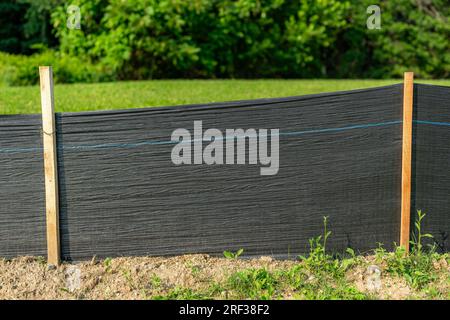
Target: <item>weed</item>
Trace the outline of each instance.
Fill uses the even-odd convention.
[[[136,287],[134,283],[132,275],[130,270],[123,270],[122,273],[128,285],[132,290],[136,289]]]
[[[303,256],[299,256],[300,260],[304,263],[305,267],[312,273],[317,276],[330,275],[335,278],[342,277],[347,269],[355,263],[355,252],[351,249],[347,249],[347,252],[350,256],[350,258],[342,259],[341,260],[334,258],[326,252],[326,244],[331,232],[327,230],[328,217],[324,217],[323,220],[324,230],[323,234],[309,240],[310,250],[308,257]]]
[[[62,287],[58,289],[63,292],[71,294],[69,293],[71,293],[68,288]]]
[[[103,263],[105,270],[105,272],[110,273],[112,272],[112,258],[108,257],[104,259]]]
[[[224,251],[223,254],[225,258],[230,259],[237,259],[244,251],[244,249],[240,248],[242,249],[240,249],[236,252],[234,253],[230,251]]]
[[[199,275],[200,275],[201,269],[199,266],[192,266],[191,269],[191,274],[195,277]]]
[[[287,272],[281,274],[285,281],[298,293],[299,297],[307,299],[366,299],[365,295],[352,286],[348,285],[345,278],[345,272],[359,261],[353,249],[349,248],[346,251],[348,257],[344,257],[340,259],[335,258],[326,252],[327,241],[331,235],[331,231],[328,230],[328,217],[323,217],[323,223],[324,229],[323,234],[309,240],[310,250],[308,257],[300,256],[301,264],[292,268]]]
[[[436,288],[431,286],[426,286],[428,287],[424,288],[423,292],[428,299],[438,299],[440,300],[445,299],[445,295]]]
[[[358,290],[353,286],[347,283],[344,276],[338,279],[323,276],[319,277],[310,274],[308,270],[300,264],[286,270],[279,270],[271,272],[265,269],[249,269],[234,273],[227,279],[222,289],[234,299],[276,299],[281,297],[287,293],[296,298],[317,300],[334,299],[355,299],[359,300],[368,298],[368,296]]]
[[[233,298],[270,299],[281,297],[283,292],[289,292],[291,295],[305,299],[366,299],[369,297],[355,288],[355,287],[348,284],[345,278],[345,271],[359,261],[354,251],[351,248],[346,251],[348,258],[337,259],[327,253],[326,250],[327,241],[331,234],[328,228],[328,218],[324,217],[323,221],[324,229],[323,234],[309,240],[310,252],[308,256],[300,256],[301,263],[287,270],[281,270],[270,272],[265,269],[249,269],[234,273],[225,282],[225,290],[230,293]]]
[[[417,212],[417,218],[415,222],[415,234],[412,241],[410,242],[412,247],[411,252],[407,252],[405,248],[401,246],[395,246],[394,252],[388,252],[380,246],[375,252],[376,256],[379,261],[385,261],[387,266],[385,271],[405,278],[412,287],[419,289],[423,288],[432,281],[436,279],[436,275],[434,271],[433,264],[440,257],[435,251],[435,246],[430,245],[429,250],[424,251],[422,242],[424,238],[432,238],[431,234],[422,234],[422,223],[426,214],[419,210]]]
[[[432,238],[434,237],[430,234],[423,234],[422,231],[422,222],[426,215],[424,212],[423,214],[421,210],[417,210],[417,218],[415,222],[415,225],[416,231],[413,235],[413,240],[409,242],[412,246],[412,251],[414,255],[420,256],[422,252],[423,248],[422,240],[425,238]],[[431,251],[434,252],[436,248],[432,247],[431,246]]]
[[[191,262],[188,262],[184,265],[191,270],[191,273],[193,277],[199,276],[201,272],[201,266],[192,264]]]
[[[364,300],[369,297],[355,288],[355,287],[348,284],[343,281],[336,283],[319,283],[312,285],[310,284],[306,285],[300,289],[300,298],[310,300]]]
[[[223,284],[215,282],[214,282],[210,285],[209,292],[210,296],[213,297],[219,297],[222,299],[228,299],[229,297],[229,291]]]
[[[150,284],[152,288],[156,289],[160,287],[162,283],[162,282],[161,278],[156,275],[157,274],[153,274],[150,279]]]
[[[47,263],[46,259],[44,259],[46,258],[42,256],[38,256],[37,258],[36,256],[36,262],[40,264],[41,265],[46,265]]]
[[[250,269],[238,272],[231,275],[227,281],[228,287],[232,291],[237,293],[239,298],[264,299],[264,300],[273,298],[276,290],[275,289],[278,282],[274,275],[265,269]]]

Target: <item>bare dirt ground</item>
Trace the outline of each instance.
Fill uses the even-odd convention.
[[[279,261],[266,257],[252,260],[216,258],[205,255],[187,255],[169,258],[147,257],[120,258],[108,259],[99,261],[95,260],[73,264],[65,263],[57,268],[48,268],[43,258],[27,257],[16,258],[10,260],[0,259],[0,299],[151,299],[157,296],[162,296],[166,295],[175,288],[188,288],[194,291],[203,291],[214,283],[219,283],[224,281],[234,272],[251,268],[264,268],[270,271],[279,270],[288,270],[300,262],[292,261]],[[361,292],[370,293],[371,297],[378,299],[398,299],[421,298],[423,294],[413,289],[404,279],[390,275],[383,271],[383,266],[380,266],[381,273],[378,284],[374,287],[371,281],[374,272],[366,268],[372,264],[374,257],[366,257],[366,262],[348,271],[347,278]],[[447,261],[443,261],[435,267],[440,271],[440,275],[435,284],[440,292],[450,292],[450,285],[449,280],[450,268]],[[284,299],[292,298],[289,294]]]

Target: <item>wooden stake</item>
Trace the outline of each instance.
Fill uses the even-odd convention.
[[[402,246],[409,252],[410,230],[411,200],[411,173],[412,151],[412,131],[413,109],[413,88],[414,76],[413,72],[405,72],[404,77],[403,106],[403,132],[402,155],[402,187],[401,210],[400,246]]]
[[[44,157],[45,185],[46,209],[47,244],[48,264],[57,266],[60,262],[60,247],[59,224],[59,208],[57,160],[56,138],[55,127],[54,102],[53,87],[53,72],[50,66],[39,67],[40,79],[41,102],[42,108],[42,121]]]

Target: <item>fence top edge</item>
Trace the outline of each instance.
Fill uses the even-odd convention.
[[[111,115],[137,113],[150,113],[173,112],[178,112],[198,110],[220,109],[233,107],[237,108],[242,107],[254,107],[279,103],[299,101],[303,101],[318,98],[322,98],[375,91],[391,88],[401,88],[403,84],[399,82],[399,84],[359,89],[330,92],[284,97],[252,99],[205,103],[167,106],[150,106],[137,108],[102,110],[75,112],[65,112],[57,113],[57,116],[69,117],[73,116],[106,115]]]

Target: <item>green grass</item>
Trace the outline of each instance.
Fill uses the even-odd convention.
[[[364,88],[387,85],[401,82],[401,80],[160,80],[156,81],[130,81],[110,83],[86,84],[63,84],[55,86],[55,103],[57,112],[70,112],[95,110],[118,109],[159,106],[164,106],[214,102],[248,99],[279,97]],[[0,114],[16,114],[39,113],[40,107],[39,86],[30,86],[28,87],[0,87]],[[450,80],[421,81],[422,82],[450,86]]]
[[[336,258],[326,252],[326,246],[327,240],[331,233],[327,228],[327,218],[324,216],[324,229],[323,234],[311,239],[309,256],[300,256],[301,263],[290,268],[270,271],[264,268],[243,270],[233,273],[223,283],[214,283],[206,290],[199,292],[186,288],[177,287],[165,294],[154,296],[153,299],[255,299],[259,300],[272,299],[281,299],[289,294],[292,298],[314,300],[359,300],[376,299],[377,295],[373,292],[361,292],[348,277],[352,270],[359,267],[367,268],[368,262],[361,256],[356,256],[352,249],[347,249],[347,257]],[[423,238],[433,236],[421,233],[421,225],[425,214],[418,210],[418,218],[415,223],[415,238],[411,243],[411,252],[406,252],[403,247],[396,247],[393,252],[388,252],[382,248],[375,250],[377,263],[383,270],[383,281],[389,277],[403,278],[416,291],[408,297],[414,299],[449,299],[449,294],[447,290],[450,279],[449,274],[444,284],[438,285],[439,272],[434,265],[449,261],[449,254],[437,254],[433,245],[424,251],[422,242]],[[441,269],[439,273],[445,274],[445,269]]]

